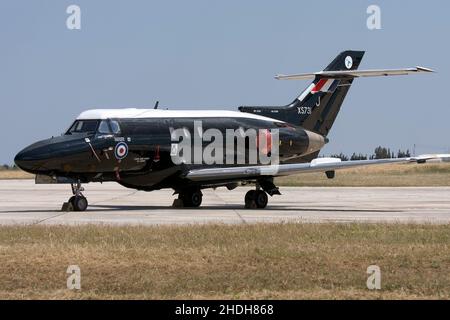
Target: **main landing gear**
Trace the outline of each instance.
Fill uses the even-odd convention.
[[[245,208],[248,209],[257,209],[255,208],[261,209],[266,207],[268,202],[268,196],[266,192],[262,190],[251,190],[246,193],[245,198]]]
[[[266,208],[268,201],[268,196],[279,195],[281,194],[278,187],[273,183],[273,179],[263,179],[256,181],[256,188],[247,192],[245,196],[245,209],[261,209]],[[177,189],[174,194],[178,194],[178,198],[174,200],[172,207],[185,208],[196,208],[200,206],[202,202],[202,193],[200,187],[196,186],[190,186],[183,189]],[[228,190],[234,189],[237,185],[227,185]]]
[[[176,207],[195,208],[199,207],[201,205],[202,201],[202,197],[203,195],[200,189],[188,189],[179,192],[178,199],[175,200],[173,205]]]
[[[268,195],[272,196],[281,194],[278,187],[273,183],[273,179],[262,179],[257,181],[256,186],[256,190],[251,190],[246,193],[245,198],[245,209],[262,209],[266,207],[268,203]]]
[[[68,202],[63,204],[63,206],[62,210],[65,211],[84,211],[86,210],[88,206],[88,202],[86,198],[82,193],[83,190],[84,192],[84,188],[82,187],[80,182],[71,185],[72,189],[73,196],[70,198]]]

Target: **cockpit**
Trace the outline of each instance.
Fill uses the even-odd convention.
[[[68,130],[67,129],[66,135],[81,133],[89,133],[93,134],[97,133],[102,134],[118,134],[121,132],[119,123],[115,120],[76,120]]]

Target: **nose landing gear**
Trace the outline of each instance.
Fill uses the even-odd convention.
[[[86,210],[88,206],[88,202],[86,198],[82,193],[83,190],[84,192],[84,188],[82,187],[80,182],[79,182],[75,184],[71,184],[73,196],[69,199],[69,201],[63,204],[62,210],[65,211],[84,211]]]

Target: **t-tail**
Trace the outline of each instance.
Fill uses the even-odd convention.
[[[253,113],[264,116],[284,121],[304,128],[326,137],[329,133],[345,98],[353,82],[354,78],[361,77],[404,75],[412,73],[425,72],[432,72],[433,70],[421,67],[401,69],[363,70],[358,71],[359,66],[365,53],[364,51],[353,51],[349,50],[341,53],[322,71],[314,73],[287,75],[277,75],[275,78],[279,80],[301,80],[312,79],[313,81],[293,102],[285,106],[276,107],[256,106],[242,106],[238,109],[243,112]]]

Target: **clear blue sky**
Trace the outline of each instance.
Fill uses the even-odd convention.
[[[367,50],[361,68],[389,68],[421,65],[437,69],[437,74],[392,78],[359,79],[355,82],[331,132],[330,142],[323,153],[354,152],[371,153],[377,145],[406,149],[417,143],[417,152],[448,152],[450,147],[450,104],[448,99],[450,64],[450,1],[255,1],[177,1],[45,0],[35,1],[1,0],[0,5],[0,94],[2,151],[0,155],[0,163],[12,163],[16,152],[34,141],[62,133],[82,110],[93,108],[152,107],[156,100],[172,109],[195,108],[234,109],[241,105],[278,105],[290,102],[309,83],[304,81],[277,81],[272,78],[277,73],[293,73],[319,71],[339,52],[345,49]],[[66,25],[66,8],[71,4],[80,5],[82,12],[81,30],[67,30]],[[371,3],[381,6],[382,30],[369,31],[366,26],[367,8]]]

